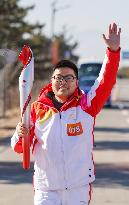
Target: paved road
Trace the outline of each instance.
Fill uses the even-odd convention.
[[[96,181],[93,185],[93,197],[91,205],[129,205],[129,105],[128,103],[129,97],[127,92],[125,92],[126,85],[125,81],[121,81],[120,85],[122,85],[121,87],[122,93],[119,97],[121,101],[116,104],[112,109],[103,109],[96,119],[95,136],[95,144],[94,155],[96,170]],[[21,166],[21,156],[15,154],[10,148],[10,137],[6,138],[0,138],[0,198],[0,205],[22,205],[24,204],[33,205],[33,190],[32,183],[33,167],[33,163],[31,163],[31,169],[28,171],[24,171]]]
[[[95,158],[96,170],[96,181],[93,186],[93,199],[91,205],[109,205],[107,204],[116,205],[125,205],[129,204],[129,109],[112,109],[110,110],[106,109],[102,111],[97,120],[97,124],[95,130],[95,143],[96,145],[94,153]]]

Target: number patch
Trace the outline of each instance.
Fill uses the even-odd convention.
[[[75,124],[67,124],[67,132],[68,136],[74,136],[81,135],[83,132],[82,126],[80,122],[79,122]]]

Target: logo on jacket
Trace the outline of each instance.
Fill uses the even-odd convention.
[[[82,122],[77,122],[79,123],[71,124],[67,124],[67,132],[68,136],[74,136],[81,135],[83,133],[83,129],[81,123]]]

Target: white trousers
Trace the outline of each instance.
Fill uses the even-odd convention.
[[[88,205],[90,200],[90,192],[91,188],[90,185],[86,185],[81,187],[72,189],[51,191],[35,190],[34,203],[34,205]]]

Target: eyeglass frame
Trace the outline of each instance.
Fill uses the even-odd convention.
[[[67,82],[68,84],[68,82],[73,82],[75,78],[76,80],[77,78],[78,77],[71,75],[73,74],[69,74],[65,76],[59,75],[57,75],[58,78],[58,76],[62,79],[58,80],[56,79],[56,75],[51,77],[57,82],[62,82],[64,79],[66,83]],[[69,81],[66,79],[68,76],[69,78],[69,76],[73,78],[74,79],[72,79]]]

